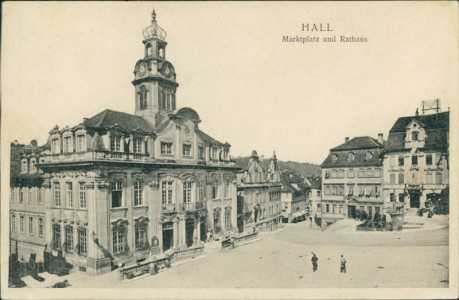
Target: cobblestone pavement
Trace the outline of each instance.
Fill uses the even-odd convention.
[[[262,240],[230,250],[224,250],[210,254],[204,258],[186,263],[162,272],[154,276],[149,276],[125,283],[116,282],[116,271],[97,277],[88,276],[83,273],[70,274],[69,279],[73,287],[159,288],[336,288],[413,288],[448,287],[448,227],[437,226],[435,230],[394,232],[356,232],[346,228],[355,227],[352,221],[343,221],[343,225],[337,225],[324,232],[308,229],[305,223],[290,225],[280,232],[261,235]],[[312,271],[311,252],[315,252],[319,259],[319,267],[317,272]],[[340,254],[345,256],[347,263],[347,274],[340,273]]]

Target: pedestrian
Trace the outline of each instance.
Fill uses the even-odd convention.
[[[317,271],[318,269],[318,259],[316,255],[316,253],[315,255],[312,251],[311,253],[313,254],[313,258],[312,256],[311,260],[313,267],[313,272]]]
[[[341,273],[346,273],[346,259],[342,256],[344,255],[341,255],[340,264],[340,269]]]

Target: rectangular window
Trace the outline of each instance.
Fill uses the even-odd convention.
[[[65,228],[65,250],[68,252],[73,252],[74,243],[73,240],[73,227],[68,226],[66,227]]]
[[[332,170],[332,175],[331,176],[332,178],[336,178],[338,174],[337,170]]]
[[[123,183],[120,181],[114,181],[116,182],[112,182],[111,187],[112,204],[112,208],[122,207],[122,199]]]
[[[191,201],[192,183],[193,182],[184,182],[183,185],[183,202],[186,203],[190,203]]]
[[[389,175],[390,179],[390,184],[395,184],[396,179],[396,175],[393,173],[392,173]]]
[[[344,178],[345,171],[342,169],[341,168],[338,172],[338,177],[343,178]]]
[[[38,233],[39,237],[43,237],[44,227],[44,222],[42,218],[39,218],[38,221]]]
[[[11,188],[10,195],[11,202],[15,202],[15,192],[14,188]]]
[[[70,146],[71,141],[71,137],[67,136],[68,137],[64,137],[64,152],[71,152],[71,148],[70,150],[71,144]]]
[[[121,136],[111,136],[111,151],[117,152],[121,152]]]
[[[86,229],[79,229],[78,232],[78,251],[80,255],[86,255],[87,253],[87,238]]]
[[[86,208],[86,189],[85,184],[84,182],[80,182],[79,185],[79,207],[82,208]]]
[[[335,214],[339,211],[337,211],[337,206],[338,205],[334,204],[332,206],[333,212],[332,210],[333,214]]]
[[[395,165],[395,157],[394,156],[390,156],[389,161],[389,163],[390,167],[394,167]]]
[[[172,187],[173,183],[172,181],[163,181],[162,184],[162,204],[171,204],[173,201],[173,191]]]
[[[219,196],[219,187],[218,183],[213,183],[212,188],[212,199],[217,199]]]
[[[59,182],[55,182],[54,184],[53,182],[53,192],[54,206],[59,207],[61,206],[60,189],[60,184]]]
[[[425,175],[427,185],[428,184],[432,184],[433,182],[433,174],[431,172],[427,172]]]
[[[413,155],[412,158],[412,164],[413,166],[417,166],[418,164],[418,157],[415,155]]]
[[[32,189],[30,186],[27,190],[29,191],[27,191],[28,193],[28,203],[32,203],[33,202],[32,199],[33,199],[32,194]]]
[[[328,186],[325,186],[325,193],[326,195],[330,195],[331,194],[330,190],[330,186],[326,185]]]
[[[61,229],[60,225],[56,225],[58,224],[54,225],[53,226],[53,248],[58,249],[60,249],[61,245]]]
[[[225,182],[224,185],[224,198],[229,198],[230,196],[230,186],[228,182]]]
[[[412,140],[414,141],[418,141],[419,137],[419,132],[412,132]]]
[[[71,182],[67,182],[66,185],[66,193],[67,203],[67,207],[73,207],[73,186]]]
[[[344,186],[340,185],[339,187],[338,185],[338,194],[340,195],[344,195]]]
[[[183,144],[182,147],[182,152],[183,156],[192,156],[192,145],[190,144]]]
[[[395,193],[390,193],[390,202],[395,202],[396,200],[396,198]]]
[[[205,158],[204,151],[204,147],[202,146],[198,146],[198,157],[199,159],[203,159]]]
[[[161,142],[161,154],[164,155],[172,155],[172,149],[173,143],[167,142]]]
[[[136,250],[141,250],[146,248],[147,244],[147,236],[146,227],[144,226],[136,226],[135,229],[135,246]]]
[[[344,206],[343,205],[339,205],[339,212],[340,214],[344,214]]]
[[[373,173],[371,168],[367,168],[367,174],[366,172],[367,177],[372,177],[372,175]]]
[[[22,187],[20,188],[19,189],[19,203],[23,203],[24,201],[24,192]]]
[[[398,166],[404,166],[404,157],[403,156],[399,156],[398,159]]]
[[[12,232],[16,232],[16,215],[12,215],[11,218],[11,228]]]
[[[126,233],[124,228],[116,228],[114,229],[113,230],[113,252],[115,255],[118,254],[125,252],[126,248]]]
[[[399,173],[398,176],[398,182],[399,184],[404,183],[404,173]]]
[[[37,202],[38,204],[42,204],[43,202],[43,192],[41,187],[38,187],[37,190]]]
[[[134,206],[138,206],[143,205],[143,197],[142,199],[143,186],[141,181],[134,181]]]
[[[348,195],[352,196],[354,193],[354,185],[349,185],[348,188]]]
[[[84,140],[85,136],[83,135],[78,135],[76,138],[76,151],[79,152],[86,150],[84,148]]]
[[[319,189],[316,194],[319,198],[321,196],[321,192]]]
[[[364,169],[360,169],[359,172],[359,177],[365,177],[365,170]]]
[[[136,153],[142,153],[142,143],[143,143],[142,139],[137,138],[133,140],[133,152]]]
[[[33,228],[34,226],[33,221],[33,217],[29,217],[29,235],[33,235]]]
[[[442,178],[442,172],[436,172],[435,175],[435,183],[437,184],[441,184],[443,180],[442,181],[443,176]]]
[[[430,166],[431,164],[432,166],[432,160],[433,162],[432,155],[433,154],[427,154],[426,157],[426,165]]]
[[[198,184],[198,191],[199,201],[203,201],[205,198],[205,192],[204,194],[205,188],[204,190],[205,185],[203,181],[199,181]]]
[[[23,233],[25,232],[25,218],[22,214],[20,217],[20,232]]]
[[[374,177],[378,177],[377,178],[381,177],[381,169],[377,168],[374,170]]]
[[[350,178],[354,178],[355,174],[354,175],[354,170],[353,169],[349,169],[348,172],[348,177]]]
[[[226,211],[225,214],[225,229],[227,230],[231,229],[231,213],[228,211]]]
[[[328,204],[326,204],[326,212],[329,213],[330,211],[330,205]]]
[[[403,193],[399,193],[399,202],[403,203],[404,201],[405,195]]]

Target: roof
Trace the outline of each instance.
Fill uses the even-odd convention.
[[[198,131],[196,131],[199,137],[200,135],[201,139],[203,139],[204,142],[209,143],[217,144],[219,146],[223,146],[224,144],[213,138],[199,129],[196,130]]]
[[[390,133],[401,132],[405,132],[407,127],[411,121],[415,120],[422,124],[425,129],[449,129],[449,112],[442,112],[442,113],[414,116],[401,117],[397,119],[397,120],[389,132]]]
[[[142,118],[142,117],[122,112],[115,111],[107,109],[85,121],[85,126],[89,128],[103,130],[107,130],[116,125],[121,129],[127,132],[131,132],[137,129],[139,129],[147,133],[153,133],[154,129],[147,121]]]
[[[304,183],[304,181],[300,176],[295,173],[287,170],[281,173],[281,175],[282,189],[291,192],[296,196],[300,196],[302,193],[304,196],[308,188]],[[295,184],[300,189],[298,189],[292,185]]]
[[[332,151],[343,150],[364,149],[378,148],[382,148],[384,146],[381,144],[375,139],[368,136],[362,136],[360,137],[356,137],[352,139],[345,143],[331,149]]]
[[[322,168],[351,167],[380,166],[382,166],[382,161],[383,145],[381,144],[371,137],[366,136],[364,137],[357,137],[337,147],[331,149],[331,150],[327,157],[321,165]],[[349,152],[354,154],[353,160],[348,158]],[[372,154],[369,160],[367,159],[367,155],[368,151]],[[336,159],[333,159],[335,155]]]
[[[310,184],[310,186],[308,186],[312,189],[321,189],[321,177],[315,176],[311,177],[307,177],[307,179]]]
[[[11,143],[10,154],[10,186],[37,186],[41,185],[42,181],[42,175],[38,172],[31,174],[27,173],[25,174],[21,174],[21,162],[23,158],[28,158],[40,155],[44,148],[33,144],[27,145],[15,143]],[[38,164],[38,158],[37,161]]]
[[[449,116],[449,112],[444,112],[436,114],[406,117],[402,117],[397,120],[390,131],[388,138],[385,144],[385,151],[395,151],[406,150],[405,146],[406,128],[414,119],[422,125],[426,133],[426,138],[424,148],[428,150],[437,150],[444,151],[448,146]]]

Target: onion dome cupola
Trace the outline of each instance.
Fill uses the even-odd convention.
[[[166,40],[167,32],[157,24],[156,13],[154,9],[152,13],[151,25],[143,29],[144,57],[135,63],[134,74],[135,78],[132,83],[135,87],[135,114],[143,117],[154,126],[161,122],[167,115],[176,109],[176,92],[177,86],[175,68],[170,62],[166,60],[166,48],[167,44]]]

